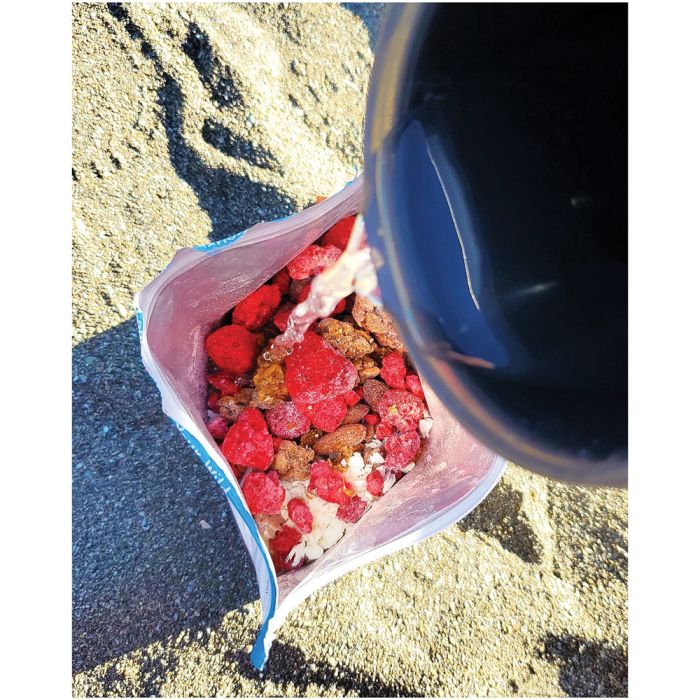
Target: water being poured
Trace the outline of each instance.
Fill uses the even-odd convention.
[[[371,257],[371,250],[367,245],[361,246],[365,240],[364,221],[362,215],[357,214],[346,248],[336,263],[313,278],[307,299],[296,306],[290,314],[286,330],[275,340],[270,353],[266,353],[265,359],[273,359],[272,355],[291,354],[295,344],[301,342],[307,330],[314,321],[329,316],[340,301],[354,292],[370,297],[376,304],[378,300],[375,293],[377,286],[377,277]]]

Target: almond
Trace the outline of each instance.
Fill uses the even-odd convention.
[[[342,426],[332,433],[325,435],[317,441],[314,447],[315,452],[321,455],[328,455],[346,450],[351,450],[363,442],[366,436],[366,431],[365,426],[355,423]]]
[[[386,391],[387,391],[388,387],[384,382],[374,379],[367,379],[363,385],[363,391],[364,399],[370,407],[376,410],[376,407]]]
[[[361,422],[364,417],[366,416],[369,411],[369,406],[362,403],[358,403],[349,407],[348,407],[346,416],[342,424],[352,424]]]

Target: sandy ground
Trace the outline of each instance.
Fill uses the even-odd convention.
[[[264,675],[253,670],[246,658],[257,629],[260,610],[253,573],[221,492],[161,411],[158,394],[141,366],[130,299],[170,261],[176,249],[220,238],[258,222],[296,211],[347,181],[362,164],[362,121],[374,39],[382,7],[325,5],[73,6],[74,385],[73,664],[75,696],[345,695],[416,696],[482,695],[626,695],[627,687],[627,493],[562,486],[510,465],[500,485],[472,515],[432,539],[345,576],[304,603],[284,625]]]

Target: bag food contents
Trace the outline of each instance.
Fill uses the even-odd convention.
[[[236,478],[279,575],[317,559],[344,536],[390,488],[415,466],[432,425],[421,384],[389,315],[366,298],[354,294],[341,300],[330,315],[312,324],[300,342],[287,351],[275,346],[275,340],[286,329],[291,309],[308,297],[312,278],[333,264],[346,246],[355,218],[346,216],[295,257],[287,266],[233,307],[204,343],[210,361],[207,429],[219,445]]]
[[[291,611],[314,592],[345,573],[439,532],[474,509],[499,479],[506,462],[472,438],[427,384],[421,385],[390,316],[363,296],[348,295],[336,307],[301,333],[308,315],[292,316],[294,344],[273,341],[284,333],[290,312],[303,299],[311,312],[317,309],[310,282],[347,249],[354,222],[364,200],[361,176],[330,198],[283,220],[262,223],[223,240],[179,251],[168,266],[135,299],[143,363],[160,390],[163,408],[224,492],[256,573],[262,609],[262,625],[250,655],[253,665],[262,670],[276,634]]]

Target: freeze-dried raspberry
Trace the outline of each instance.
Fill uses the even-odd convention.
[[[419,421],[423,416],[424,406],[422,401],[409,392],[390,389],[384,393],[377,407],[378,412],[384,422],[397,428],[400,433],[416,429]]]
[[[297,302],[300,303],[304,301],[309,297],[311,290],[311,282],[306,283],[300,290],[298,295]]]
[[[284,370],[281,365],[272,363],[259,367],[253,378],[253,382],[256,388],[256,403],[261,408],[270,409],[279,404],[283,400],[288,398],[288,393],[285,381],[285,375]]]
[[[347,406],[352,406],[356,404],[360,401],[360,396],[353,390],[344,393],[343,398]]]
[[[416,374],[408,374],[405,379],[406,389],[420,399],[424,401],[425,397],[423,390],[422,385],[419,378]]]
[[[301,541],[301,532],[295,528],[285,525],[269,543],[271,549],[283,555],[288,555],[292,548]]]
[[[348,505],[351,501],[354,492],[351,486],[347,483],[339,472],[334,469],[328,461],[323,460],[315,463],[311,466],[309,490],[324,500],[341,505]]]
[[[265,416],[271,431],[273,434],[283,438],[290,439],[298,438],[309,430],[311,423],[309,417],[303,414],[293,402],[285,402],[274,408],[267,411]]]
[[[396,389],[405,389],[406,368],[403,358],[399,352],[392,351],[383,358],[380,375],[389,387]]]
[[[274,454],[273,443],[264,418],[261,412],[254,408],[245,408],[237,421],[230,429],[222,445],[222,451],[228,460],[238,465],[262,471],[270,467]]]
[[[218,403],[221,396],[221,392],[217,390],[213,390],[209,395],[207,401],[207,405],[210,410],[214,411],[218,411]]]
[[[317,334],[308,330],[301,343],[295,346],[286,363],[286,385],[290,395],[297,404],[314,404],[342,394],[351,389],[357,382],[357,372],[350,361],[341,355]]]
[[[287,557],[282,555],[275,551],[270,550],[270,555],[275,572],[279,576],[291,570],[291,564],[285,560]]]
[[[342,423],[347,413],[347,406],[342,396],[331,398],[317,403],[305,405],[302,410],[309,416],[313,425],[325,432],[330,433],[336,430]]]
[[[322,245],[333,245],[341,250],[345,250],[355,222],[355,216],[349,216],[339,221],[335,224],[324,234],[320,240]]]
[[[286,330],[288,322],[289,317],[291,313],[294,308],[294,304],[284,304],[279,309],[274,317],[273,322],[278,329],[283,332]]]
[[[346,416],[343,421],[343,424],[352,424],[361,422],[365,418],[370,408],[365,404],[359,403],[348,407]]]
[[[366,488],[369,493],[378,498],[382,493],[384,482],[384,478],[380,472],[375,470],[366,476]]]
[[[372,333],[380,345],[393,349],[403,351],[404,347],[393,321],[387,312],[374,306],[370,300],[358,294],[355,299],[352,311],[352,316],[360,327]]]
[[[413,459],[420,447],[420,438],[417,431],[413,430],[390,436],[384,441],[384,445],[386,453],[385,460],[385,468],[392,470],[397,470],[402,468],[409,464]]]
[[[285,491],[276,472],[253,472],[248,474],[243,483],[242,489],[243,494],[252,514],[267,514],[271,515],[279,513],[284,502],[285,496]]]
[[[302,481],[309,478],[310,468],[309,464],[312,462],[315,456],[313,448],[298,445],[294,442],[287,440],[282,440],[279,447],[274,463],[274,468],[285,481]]]
[[[283,268],[270,279],[270,284],[276,284],[279,288],[281,295],[285,295],[288,293],[290,284],[290,279],[286,268]]]
[[[331,318],[325,318],[319,322],[318,329],[321,336],[342,354],[351,359],[358,359],[364,357],[376,349],[376,344],[369,334],[356,328],[352,324]]]
[[[235,381],[235,376],[229,373],[221,372],[217,372],[207,376],[208,383],[220,391],[222,395],[234,395],[241,389]]]
[[[206,427],[211,435],[216,441],[223,441],[229,429],[229,425],[223,418],[217,417],[208,422]]]
[[[320,246],[311,244],[289,263],[287,267],[290,278],[296,280],[307,278],[318,274],[333,264],[340,256],[342,251],[335,246],[331,245]]]
[[[342,521],[350,523],[357,523],[365,512],[367,506],[365,502],[357,496],[355,496],[348,505],[340,505],[337,510],[336,515]]]
[[[354,389],[354,392],[359,396],[360,400],[364,399],[364,390],[363,386],[359,386]]]
[[[232,314],[232,323],[244,326],[250,330],[258,330],[271,319],[281,300],[280,286],[267,284],[258,288],[236,305]]]
[[[307,504],[302,500],[298,498],[294,498],[289,501],[287,505],[287,511],[290,519],[299,529],[303,533],[311,533],[313,524],[313,516]]]
[[[304,279],[302,280],[293,280],[291,281],[288,295],[291,300],[298,303],[306,299],[310,292],[311,279]]]
[[[387,423],[383,422],[379,422],[376,426],[375,433],[375,437],[380,440],[384,440],[393,434],[394,430],[392,426]]]
[[[283,442],[283,439],[279,437],[273,436],[272,438],[273,444],[273,448],[276,454],[278,452],[282,442]]]
[[[256,337],[248,330],[242,326],[236,325],[228,325],[220,328],[209,335],[204,343],[209,356],[219,368],[238,374],[246,372],[252,368],[259,349]]]
[[[377,414],[373,413],[368,413],[364,418],[364,423],[368,425],[374,425],[376,426],[379,422],[379,417]]]
[[[367,379],[362,387],[364,399],[372,409],[376,411],[381,399],[388,388],[384,382],[374,379]]]

